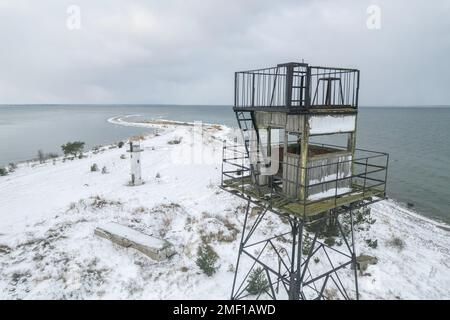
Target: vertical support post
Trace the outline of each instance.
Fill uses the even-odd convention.
[[[356,144],[357,122],[358,115],[356,112],[355,117],[355,124],[354,131],[350,133],[348,138],[347,145],[347,150],[351,152],[350,170],[351,174],[350,184],[350,188],[352,188],[353,180],[353,176],[355,175],[356,171],[355,164],[354,164],[356,148]]]
[[[297,258],[297,273],[296,280],[297,286],[298,298],[303,295],[302,290],[303,290],[302,285],[302,278],[303,278],[301,270],[301,264],[303,253],[302,251],[303,247],[303,221],[301,221],[298,226],[298,231]]]
[[[221,177],[221,184],[222,188],[224,186],[223,183],[223,179],[224,181],[223,176],[224,176],[223,173],[225,157],[226,153],[225,154],[226,148],[226,140],[223,140],[222,158],[222,162],[221,166],[222,171],[220,172],[222,172]]]
[[[325,105],[330,107],[331,106],[331,102],[332,86],[332,81],[331,79],[327,79],[325,80],[326,84],[325,103]]]
[[[306,77],[305,97],[305,106],[306,108],[310,107],[311,103],[311,67],[307,66]]]
[[[294,172],[296,172],[295,177],[296,177],[295,182],[295,193],[294,193],[296,197],[298,197],[300,188],[299,187],[299,181],[301,166],[301,157],[298,157],[296,167],[294,167]],[[299,142],[300,144],[300,141]]]
[[[365,197],[366,182],[367,178],[367,174],[368,162],[368,158],[366,158],[365,165],[364,179],[363,188],[363,197]]]
[[[355,245],[354,234],[353,212],[353,205],[350,205],[350,215],[351,229],[352,249],[352,265],[354,270],[355,284],[356,296],[356,300],[359,300],[359,296],[358,277],[358,273],[357,275],[358,269],[358,265],[356,257]]]
[[[360,72],[358,69],[356,72],[357,81],[356,79],[357,84],[356,89],[356,96],[353,107],[358,107],[359,101],[359,94],[360,78]]]
[[[253,73],[252,76],[252,91],[251,106],[254,107],[255,93],[255,73]]]
[[[241,181],[242,193],[245,194],[244,183],[244,169],[245,171],[244,166],[245,162],[244,161],[245,155],[242,155],[241,158],[242,159],[241,164]],[[251,161],[250,158],[249,160]],[[250,170],[252,170],[251,168]],[[256,181],[255,182],[256,184]]]
[[[334,200],[335,208],[337,205],[338,188],[339,178],[339,166],[340,162],[338,157],[338,159],[336,169],[336,175],[335,192]]]
[[[289,180],[289,169],[287,156],[288,138],[288,133],[285,129],[284,133],[283,142],[283,192],[286,194],[290,194],[291,190],[292,184]]]
[[[234,94],[234,105],[237,106],[238,106],[238,74],[239,73],[235,72],[235,78],[234,80],[235,84],[234,89],[235,87]]]
[[[298,230],[298,222],[296,218],[291,224],[292,230],[292,242],[291,263],[290,277],[289,288],[289,300],[298,300],[298,291],[296,275],[295,269],[296,265],[295,263],[297,235]]]
[[[233,282],[231,296],[231,300],[234,300],[235,288],[238,272],[240,260],[240,257],[242,253],[244,243],[244,237],[248,218],[248,214],[250,209],[250,199],[248,199],[245,216],[244,221],[239,248],[238,256],[236,264],[235,272]]]
[[[300,143],[300,182],[300,189],[299,200],[306,202],[307,198],[306,194],[307,182],[307,176],[308,154],[309,130],[308,119],[308,115],[302,115],[302,137]]]
[[[301,75],[300,78],[300,97],[299,95],[300,104],[299,104],[302,108],[304,105],[304,93],[303,91],[305,87],[304,84],[304,75]]]
[[[385,173],[384,190],[384,197],[386,197],[386,193],[387,181],[388,170],[389,158],[389,154],[386,155]]]
[[[353,182],[353,177],[355,174],[355,167],[354,162],[355,156],[355,152],[356,146],[355,148],[356,140],[356,131],[350,133],[349,134],[347,142],[347,150],[351,152],[350,166],[351,180],[351,185]],[[356,128],[356,124],[355,122],[355,126]]]
[[[272,159],[272,145],[271,140],[272,140],[270,127],[266,127],[267,139],[267,144],[266,149],[267,161],[266,165],[270,166],[271,167],[273,166]],[[269,175],[271,176],[267,176],[267,183],[270,190],[270,208],[272,208],[272,204],[273,186],[273,175]]]

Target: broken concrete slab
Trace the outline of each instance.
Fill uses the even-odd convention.
[[[378,258],[373,256],[360,254],[356,259],[359,266],[360,273],[366,271],[369,265],[374,265],[378,263]]]
[[[172,244],[165,240],[150,236],[126,226],[113,222],[97,227],[94,232],[98,236],[107,239],[117,244],[127,248],[133,248],[143,253],[153,259],[159,261],[164,260],[175,254]]]

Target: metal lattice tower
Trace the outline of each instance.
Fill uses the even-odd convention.
[[[354,69],[333,68],[310,66],[305,63],[285,63],[275,67],[235,73],[235,97],[234,110],[243,140],[241,145],[223,145],[222,188],[247,201],[243,226],[231,296],[232,299],[255,298],[288,299],[328,299],[332,298],[359,299],[357,276],[358,263],[355,249],[354,216],[367,210],[367,205],[385,198],[388,162],[388,154],[356,148],[356,124],[358,107],[359,71]],[[324,144],[315,140],[324,137],[345,138],[344,145]],[[252,276],[260,279],[258,293],[248,289]],[[258,230],[273,230],[271,234],[262,235]],[[339,247],[331,242],[340,239]],[[274,228],[274,221],[280,221]]]

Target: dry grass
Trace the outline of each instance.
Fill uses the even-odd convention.
[[[129,140],[132,141],[138,141],[145,140],[145,135],[141,134],[137,135],[135,135],[130,137]]]
[[[219,131],[222,130],[222,126],[220,125],[215,125],[217,124],[209,126],[214,129]]]
[[[101,209],[108,206],[120,206],[123,204],[119,201],[108,200],[97,195],[98,196],[90,197],[91,201],[92,200],[90,204],[91,208],[96,209]]]
[[[220,242],[224,242],[229,243],[235,241],[239,232],[239,231],[235,224],[231,222],[228,218],[220,217],[213,217],[204,211],[203,216],[205,219],[210,218],[214,219],[214,222],[219,222],[219,227],[217,231],[204,232],[206,231],[200,229],[200,236],[203,243],[210,243],[214,241]]]
[[[405,248],[405,244],[403,240],[401,238],[393,236],[388,242],[387,240],[387,245],[394,248],[398,249],[400,251],[404,249]]]
[[[151,209],[152,214],[153,213],[158,212],[165,212],[169,210],[174,211],[175,211],[181,208],[181,207],[182,206],[177,203],[172,202],[165,204],[161,204]]]
[[[133,212],[135,214],[143,214],[148,212],[148,208],[141,206],[136,208],[135,208]]]
[[[333,288],[326,288],[324,291],[324,295],[327,300],[339,300],[338,293],[337,289]]]

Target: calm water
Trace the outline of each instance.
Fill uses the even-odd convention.
[[[388,190],[390,197],[400,201],[414,203],[416,210],[425,215],[450,222],[450,108],[367,108],[360,108],[358,123],[358,146],[390,153],[389,183]],[[88,148],[101,144],[105,144],[120,140],[134,134],[145,132],[142,128],[125,127],[109,124],[106,120],[115,115],[138,114],[148,118],[161,118],[185,121],[194,121],[199,120],[210,123],[219,123],[234,126],[236,121],[230,106],[137,106],[131,105],[101,106],[97,105],[65,106],[0,106],[0,165],[29,159],[35,157],[39,148],[47,152],[60,152],[60,146],[68,141],[78,140],[85,141]]]

